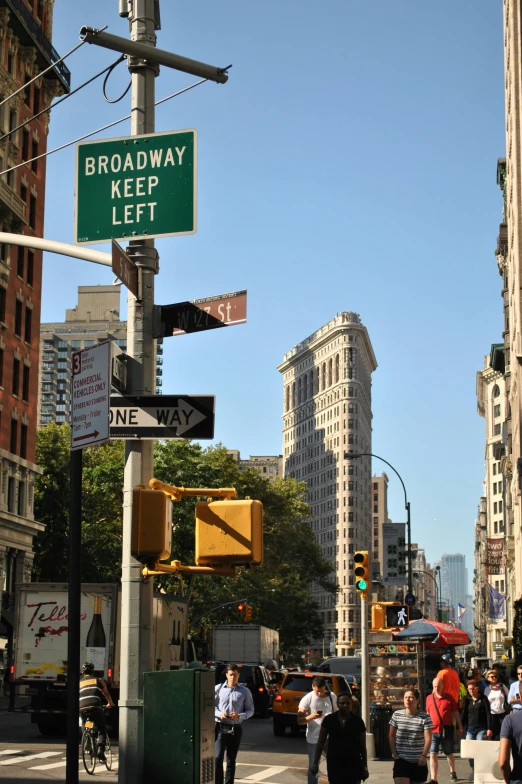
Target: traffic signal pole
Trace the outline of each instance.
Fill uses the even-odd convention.
[[[368,733],[370,728],[369,721],[369,659],[368,636],[368,604],[366,594],[361,594],[361,688],[361,717],[365,723]]]
[[[122,784],[142,784],[142,718],[143,714],[142,681],[143,673],[151,670],[151,631],[153,578],[143,579],[141,563],[131,556],[132,507],[133,489],[136,485],[145,484],[153,477],[153,454],[154,442],[150,440],[127,440],[125,444],[125,456],[123,502],[121,642],[119,718],[119,762],[118,781]],[[126,393],[130,395],[153,395],[155,391],[154,343],[153,338],[154,277],[158,269],[158,257],[153,240],[131,241],[127,252],[139,268],[142,300],[138,301],[129,291],[128,298],[127,339],[128,373]],[[132,103],[131,136],[154,133],[155,128],[155,78],[159,70],[155,62],[129,57],[128,64],[132,80]],[[134,0],[130,22],[131,40],[152,47],[156,44],[154,0]]]

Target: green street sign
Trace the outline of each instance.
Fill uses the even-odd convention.
[[[79,244],[108,242],[115,238],[128,240],[190,234],[196,232],[196,214],[197,132],[192,129],[132,137],[124,137],[77,144],[76,152],[75,225],[75,241]]]

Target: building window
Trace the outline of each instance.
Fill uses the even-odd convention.
[[[17,513],[19,516],[23,516],[25,512],[25,481],[18,481],[18,494]]]
[[[20,457],[25,459],[27,456],[27,435],[28,429],[27,425],[23,424],[21,425],[20,442]]]
[[[25,333],[24,338],[26,343],[31,343],[32,327],[32,309],[26,306],[25,315]]]
[[[6,289],[0,285],[0,321],[5,323],[6,309]]]
[[[498,404],[494,406],[494,416],[496,417],[500,416],[501,413],[500,408],[500,404]]]
[[[16,336],[21,337],[22,333],[22,310],[23,306],[21,300],[16,300],[15,309],[15,319],[14,332]]]
[[[32,195],[30,196],[29,213],[29,224],[33,231],[36,227],[36,198]]]
[[[10,451],[13,455],[17,453],[17,445],[18,427],[18,423],[16,419],[11,419],[10,442]]]
[[[24,276],[25,248],[19,245],[17,253],[17,276],[23,279]]]
[[[501,424],[499,423],[494,425],[494,435],[500,435],[501,433]]]
[[[4,386],[3,385],[3,376],[4,356],[4,349],[0,349],[0,387]]]
[[[497,514],[498,512],[498,506],[497,502],[494,502],[493,507],[494,514]]]
[[[15,496],[15,478],[10,475],[8,482],[8,512],[14,512]],[[11,582],[11,580],[8,581]]]
[[[31,286],[33,285],[34,271],[34,252],[31,250],[29,250],[27,256],[27,273],[26,280],[27,284]]]
[[[493,389],[493,397],[495,398],[499,396],[500,394],[500,390],[497,384],[495,386]]]
[[[19,391],[20,375],[20,360],[14,357],[13,364],[12,391],[12,395],[18,395]]]
[[[29,400],[29,388],[30,370],[29,366],[24,364],[23,369],[22,393],[22,400],[26,402]]]

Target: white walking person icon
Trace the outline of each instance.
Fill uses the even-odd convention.
[[[406,614],[406,610],[405,608],[401,608],[398,612],[397,619],[397,624],[398,626],[402,625],[406,626],[406,620],[407,622]]]

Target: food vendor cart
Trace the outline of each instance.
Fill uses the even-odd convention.
[[[454,656],[456,646],[469,644],[469,636],[460,629],[449,624],[433,622],[424,619],[413,621],[408,627],[397,632],[370,632],[368,636],[369,642],[369,677],[370,731],[374,734],[376,755],[380,759],[391,759],[388,738],[389,721],[393,712],[403,708],[403,696],[406,688],[418,689],[421,696],[421,708],[424,708],[426,697],[432,690],[432,681],[440,669],[440,660],[442,653],[449,652]]]
[[[461,629],[450,624],[421,619],[412,622],[408,627],[393,635],[396,644],[404,644],[417,643],[423,663],[422,678],[419,682],[422,704],[424,706],[426,696],[432,692],[432,682],[440,669],[440,657],[445,652],[450,653],[455,661],[455,647],[462,645],[468,645],[470,641],[468,634]]]

